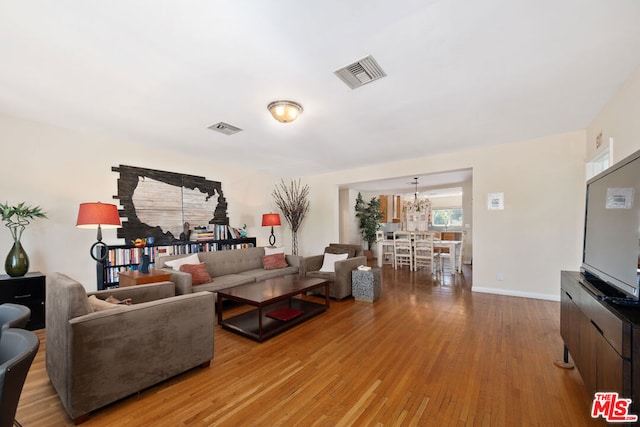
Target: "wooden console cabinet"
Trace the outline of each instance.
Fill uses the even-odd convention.
[[[604,295],[612,296],[615,291],[606,284],[589,282],[580,272],[561,271],[561,321],[560,330],[565,346],[565,356],[568,351],[586,386],[589,394],[593,396],[596,391],[611,391],[618,392],[620,397],[633,399],[630,413],[638,415],[640,408],[640,309],[620,306],[600,299]]]
[[[23,305],[29,307],[31,311],[31,316],[25,328],[31,330],[43,329],[45,326],[45,291],[46,276],[39,272],[32,272],[20,277],[11,277],[7,275],[0,275],[0,303],[11,303]]]

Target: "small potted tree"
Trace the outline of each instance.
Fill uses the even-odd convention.
[[[359,192],[357,197],[355,206],[356,216],[358,219],[362,237],[366,241],[368,246],[366,251],[367,259],[372,259],[372,249],[376,239],[376,233],[380,226],[379,222],[384,217],[380,209],[380,201],[374,196],[369,202],[365,202],[360,192]]]

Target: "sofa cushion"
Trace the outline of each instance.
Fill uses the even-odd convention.
[[[263,268],[262,257],[265,255],[263,247],[250,248],[205,252],[199,253],[200,261],[205,263],[209,273],[215,280],[219,276],[233,274],[237,274],[249,270],[259,268]]]
[[[340,247],[328,246],[327,248],[326,246],[324,253],[337,254],[348,254],[347,258],[351,258],[355,257],[355,253],[356,253],[355,249],[346,247]]]
[[[342,249],[342,250],[346,249],[350,249],[354,251],[355,253],[353,257],[355,257],[364,256],[364,252],[362,246],[362,245],[347,244],[341,243],[331,243],[330,242],[329,247]]]
[[[266,255],[262,257],[264,269],[268,270],[286,268],[288,265],[285,259],[284,253],[274,253],[276,254]]]
[[[348,258],[348,253],[335,254],[329,253],[324,254],[323,262],[322,266],[319,271],[324,272],[335,272],[335,262],[338,261],[344,260]]]
[[[194,286],[212,282],[213,280],[209,274],[204,263],[199,263],[195,264],[184,264],[180,266],[180,271],[188,273],[192,275],[192,285]]]
[[[295,266],[286,266],[288,267],[277,269],[267,270],[263,268],[250,270],[240,273],[240,275],[251,277],[256,281],[260,281],[276,277],[281,277],[281,276],[299,274],[299,268]]]
[[[180,267],[185,264],[196,264],[200,263],[200,258],[199,260],[198,254],[192,254],[185,257],[178,258],[168,261],[164,262],[164,265],[171,267],[175,270],[180,271]]]
[[[193,292],[207,291],[211,292],[244,284],[249,283],[255,282],[255,278],[251,276],[248,276],[240,274],[231,274],[227,275],[214,277],[215,282],[206,283],[201,285],[193,286]]]

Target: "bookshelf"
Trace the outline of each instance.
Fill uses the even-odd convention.
[[[102,283],[98,282],[98,290],[102,290],[111,288],[118,287],[118,273],[132,269],[136,269],[141,260],[142,253],[149,255],[150,259],[150,268],[153,268],[155,261],[158,256],[183,254],[247,248],[256,246],[256,237],[245,237],[243,238],[237,238],[201,241],[178,241],[166,244],[158,244],[148,245],[142,248],[136,248],[133,244],[109,246],[107,258],[103,267],[103,272]]]

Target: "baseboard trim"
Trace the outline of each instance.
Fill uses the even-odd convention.
[[[474,292],[485,293],[527,298],[547,300],[554,301],[560,301],[560,296],[558,295],[535,293],[509,290],[493,288],[481,287],[472,286],[472,290]]]

